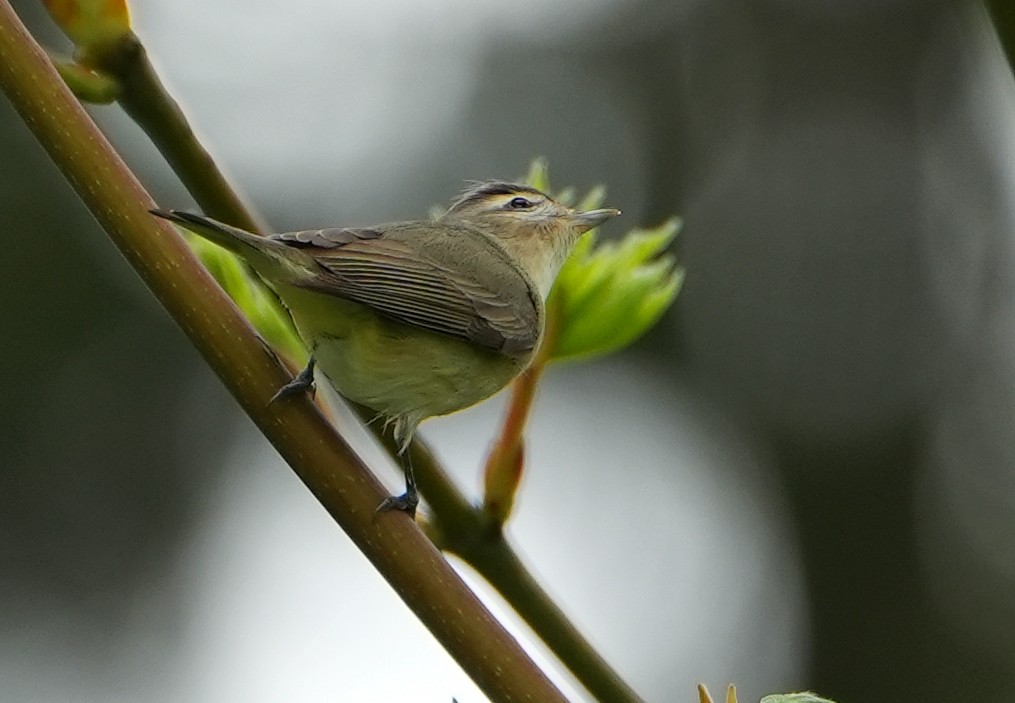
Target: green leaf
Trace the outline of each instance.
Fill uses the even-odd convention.
[[[305,363],[308,357],[303,343],[297,335],[285,310],[280,308],[278,302],[240,259],[214,244],[196,235],[184,233],[189,245],[211,274],[248,319],[263,339],[282,356],[298,365]]]
[[[684,274],[671,255],[663,253],[680,230],[680,219],[673,218],[654,228],[633,230],[619,241],[596,245],[594,230],[581,239],[558,276],[547,308],[558,311],[557,333],[550,354],[551,360],[597,356],[616,351],[634,342],[656,323],[671,305],[681,286]],[[578,207],[594,207],[602,201],[602,192],[595,192]]]
[[[120,96],[121,86],[118,80],[107,73],[87,67],[70,60],[53,56],[52,60],[59,74],[77,98],[85,102],[100,104],[108,104],[113,102]]]
[[[676,217],[654,228],[633,230],[619,241],[596,245],[596,230],[592,230],[579,240],[557,277],[546,308],[557,317],[550,322],[556,328],[546,359],[553,360],[598,356],[619,350],[635,341],[656,323],[671,305],[680,289],[684,275],[672,255],[664,253],[679,231],[682,222]],[[598,185],[578,200],[572,187],[559,191],[554,195],[559,201],[580,211],[601,208],[606,196],[605,188]],[[544,192],[551,192],[546,160],[540,158],[533,161],[523,181]]]
[[[542,158],[537,158],[532,161],[528,172],[523,179],[523,182],[545,193],[549,193],[548,166],[546,160]]]
[[[122,39],[130,33],[131,27],[129,12],[125,0],[43,0],[44,5],[53,19],[81,51],[85,52],[109,46]]]
[[[577,210],[582,211],[599,208],[603,205],[606,195],[606,189],[602,186],[594,186],[579,203],[575,206]]]
[[[799,693],[775,694],[766,696],[761,699],[760,703],[835,703],[828,699],[821,698],[811,692],[801,692]]]

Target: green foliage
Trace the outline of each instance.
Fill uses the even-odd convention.
[[[44,0],[44,4],[51,17],[74,44],[74,59],[51,55],[53,63],[61,77],[77,98],[85,102],[100,104],[110,104],[120,97],[123,89],[116,77],[98,68],[102,56],[132,35],[129,14],[125,0]]]
[[[53,62],[58,72],[75,96],[84,102],[99,104],[108,104],[117,100],[121,92],[120,82],[107,73],[84,66],[70,60],[52,57]]]
[[[654,228],[632,230],[616,242],[597,243],[596,229],[581,238],[559,274],[547,305],[556,317],[556,331],[548,358],[555,360],[599,356],[622,349],[637,340],[655,324],[669,308],[680,289],[684,275],[672,255],[664,253],[680,230],[681,220],[672,218]],[[530,185],[546,192],[550,191],[545,161],[536,160],[525,179]],[[574,206],[579,210],[593,209],[602,205],[606,191],[600,187],[592,190]],[[574,199],[574,189],[566,189],[556,196],[569,205]]]
[[[683,280],[683,270],[676,267],[674,256],[661,254],[674,239],[680,228],[680,219],[673,218],[654,228],[632,230],[619,241],[596,245],[595,230],[583,237],[562,269],[551,295],[551,305],[560,311],[561,322],[551,353],[552,359],[598,356],[622,349],[639,338],[659,320],[675,299]]]
[[[44,0],[44,5],[55,22],[73,42],[84,63],[88,63],[87,56],[96,51],[102,51],[130,34],[131,26],[129,12],[125,0]]]
[[[828,699],[821,698],[811,692],[799,692],[801,693],[777,694],[769,695],[762,698],[760,703],[835,703]]]
[[[304,346],[296,333],[285,311],[252,271],[236,256],[196,235],[185,233],[188,244],[219,284],[244,314],[262,338],[285,358],[299,364],[304,364],[308,356]]]

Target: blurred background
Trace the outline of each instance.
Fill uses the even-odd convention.
[[[131,2],[135,26],[173,94],[234,181],[279,230],[418,218],[473,179],[520,176],[534,156],[546,156],[556,185],[609,186],[608,204],[625,210],[604,236],[680,214],[686,223],[676,248],[688,277],[672,313],[636,347],[606,360],[551,369],[535,409],[526,476],[510,531],[512,541],[548,590],[646,701],[692,701],[699,680],[718,691],[735,681],[745,702],[771,692],[812,689],[841,703],[1015,700],[1015,202],[1015,83],[985,11],[976,2],[912,0],[652,0],[265,2]],[[0,699],[7,701],[482,701],[482,695],[420,626],[265,442],[110,244],[5,99],[0,99],[0,228],[5,236],[0,313]],[[502,408],[498,399],[422,429],[464,489],[478,496],[479,467]],[[185,208],[192,203],[142,133],[114,106],[91,111],[162,205]],[[585,696],[481,583],[475,584],[576,701]],[[70,50],[38,3],[22,0],[13,5],[44,44]]]

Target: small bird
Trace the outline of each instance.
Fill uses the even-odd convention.
[[[342,396],[373,410],[391,424],[401,459],[422,420],[464,409],[498,392],[529,365],[543,335],[547,296],[562,265],[580,235],[621,212],[611,208],[577,212],[530,186],[495,181],[479,183],[467,190],[437,220],[400,222],[361,228],[334,228],[259,236],[200,215],[181,211],[152,210],[153,214],[166,219],[239,255],[279,295],[311,355],[307,367],[276,393],[276,399],[312,389],[315,365]],[[419,496],[408,458],[403,461],[406,493],[386,499],[377,510],[400,509],[414,516]]]

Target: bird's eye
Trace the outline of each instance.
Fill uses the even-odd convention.
[[[514,197],[508,204],[509,208],[514,209],[528,209],[533,207],[533,203],[527,199],[522,197]]]

